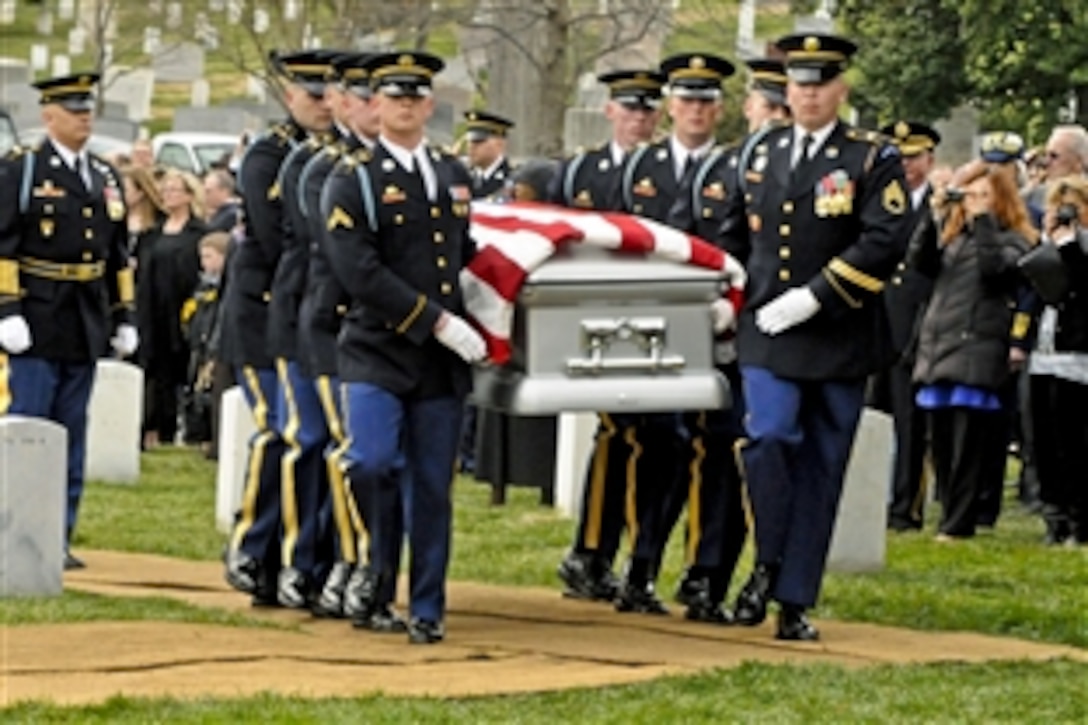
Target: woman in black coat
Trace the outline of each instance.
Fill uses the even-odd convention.
[[[1053,545],[1069,542],[1082,545],[1088,542],[1088,252],[1088,178],[1070,177],[1049,184],[1044,222],[1044,242],[1057,247],[1068,284],[1058,297],[1050,299],[1039,320],[1036,344],[1029,362],[1029,374],[1035,461],[1039,479],[1042,514],[1047,527],[1046,542]]]
[[[202,187],[193,175],[170,169],[160,182],[163,204],[167,217],[163,222],[143,270],[141,284],[146,285],[144,316],[150,329],[146,360],[146,373],[152,381],[154,401],[154,418],[152,422],[160,443],[173,444],[178,430],[178,396],[186,382],[189,353],[187,341],[181,329],[180,311],[200,279],[198,242],[208,231],[202,219]]]
[[[962,197],[938,197],[945,220],[938,237],[917,246],[912,262],[921,273],[934,278],[934,290],[919,331],[916,360],[912,378],[918,389],[916,402],[928,418],[938,495],[943,508],[938,537],[942,541],[975,535],[977,503],[981,491],[1000,490],[1003,481],[1005,458],[1006,415],[1000,393],[1010,375],[1009,344],[1013,316],[1011,301],[1022,281],[1015,264],[1036,239],[1013,180],[997,166],[975,161],[959,171],[956,186]]]

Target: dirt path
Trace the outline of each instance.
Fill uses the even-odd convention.
[[[606,606],[564,600],[551,590],[454,583],[450,586],[447,642],[435,647],[410,647],[404,637],[358,632],[342,621],[317,620],[298,612],[250,609],[247,599],[224,585],[219,564],[102,551],[85,553],[88,569],[66,575],[66,587],[113,596],[169,597],[200,606],[237,611],[286,626],[282,629],[237,627],[160,622],[110,622],[6,627],[0,647],[0,703],[39,699],[71,704],[101,702],[112,696],[245,696],[264,691],[315,697],[367,694],[462,696],[537,691],[627,683],[752,661],[806,663],[824,662],[856,667],[880,664],[1068,657],[1088,661],[1088,650],[966,633],[934,633],[830,621],[819,622],[824,639],[819,644],[779,643],[772,638],[770,623],[758,628],[718,628],[688,623],[676,616],[619,615]]]

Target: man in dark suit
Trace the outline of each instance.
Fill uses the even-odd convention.
[[[289,118],[275,125],[248,148],[237,175],[245,209],[244,240],[236,246],[228,269],[221,337],[224,361],[233,366],[258,429],[250,445],[250,460],[241,513],[232,533],[226,556],[226,580],[235,588],[254,595],[254,605],[278,605],[277,583],[280,566],[281,490],[281,467],[285,446],[282,434],[285,423],[282,395],[268,344],[268,322],[273,278],[284,247],[285,223],[283,187],[280,172],[284,159],[313,131],[328,130],[332,118],[324,94],[329,68],[328,57],[309,52],[271,54],[272,68],[283,78]]]
[[[113,352],[122,357],[134,353],[139,339],[132,318],[134,296],[133,275],[128,263],[126,216],[121,179],[116,170],[84,148],[92,130],[93,90],[100,76],[88,73],[36,82],[47,137],[34,149],[17,149],[0,163],[0,184],[5,200],[0,208],[0,356],[8,394],[0,402],[0,414],[17,414],[50,419],[65,427],[68,436],[65,570],[85,566],[69,549],[83,490],[87,411],[97,359]]]
[[[741,450],[755,522],[756,567],[734,606],[735,621],[751,626],[764,621],[769,598],[780,603],[777,638],[814,641],[819,635],[805,613],[817,600],[848,457],[864,400],[866,377],[887,362],[889,343],[885,310],[877,295],[903,255],[910,203],[897,150],[881,135],[850,128],[838,119],[838,110],[849,92],[841,75],[857,46],[845,39],[826,35],[794,35],[777,42],[786,55],[788,100],[796,124],[768,131],[738,171],[744,187],[732,195],[722,231],[722,245],[744,262],[749,274],[746,303],[739,320],[737,345],[748,411],[745,422],[749,442]]]
[[[925,417],[915,406],[911,375],[914,363],[913,335],[932,291],[932,280],[907,266],[901,260],[883,293],[890,326],[893,351],[896,357],[892,365],[873,378],[873,392],[884,398],[895,425],[896,449],[887,526],[894,531],[916,530],[922,528],[924,503],[923,468],[926,445]],[[934,164],[934,151],[941,137],[933,128],[919,122],[899,121],[880,129],[899,149],[911,205],[908,234],[918,227],[931,212],[930,205],[931,191],[927,178]]]
[[[424,124],[433,112],[432,78],[444,65],[439,58],[421,52],[377,54],[366,62],[377,98],[382,133],[372,153],[358,152],[336,168],[329,180],[321,203],[332,270],[352,301],[340,335],[339,371],[350,443],[344,460],[356,500],[367,500],[376,591],[384,580],[397,575],[395,558],[388,553],[401,544],[396,502],[403,502],[410,546],[409,642],[429,645],[444,639],[445,586],[451,530],[451,487],[464,401],[471,387],[469,364],[484,359],[487,345],[464,318],[464,306],[458,275],[475,253],[468,226],[471,180],[465,168],[453,157],[424,144]],[[383,631],[404,631],[404,623],[381,602],[388,615]]]
[[[586,474],[580,518],[571,550],[560,564],[558,574],[566,586],[565,597],[612,602],[620,586],[611,569],[625,524],[627,480],[627,462],[631,454],[630,444],[621,436],[613,415],[602,412]],[[612,210],[618,208],[618,175],[626,157],[638,144],[649,142],[659,122],[664,77],[659,71],[638,69],[609,72],[598,77],[598,81],[608,86],[610,98],[605,107],[605,115],[612,125],[612,139],[598,147],[577,153],[562,163],[549,190],[550,200],[568,207],[587,209]]]
[[[473,198],[489,198],[503,191],[510,177],[511,167],[506,155],[507,138],[509,131],[515,126],[514,122],[497,114],[482,110],[465,111],[468,167],[473,179]]]

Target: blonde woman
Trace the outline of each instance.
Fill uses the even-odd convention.
[[[165,217],[141,275],[148,307],[144,314],[150,327],[145,358],[146,374],[152,382],[153,395],[151,424],[160,443],[173,443],[177,435],[178,397],[187,377],[188,345],[181,328],[180,316],[183,304],[199,281],[200,271],[198,244],[207,231],[203,216],[203,185],[191,174],[169,169],[161,179],[159,185]]]

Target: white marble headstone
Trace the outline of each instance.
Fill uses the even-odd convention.
[[[118,360],[102,359],[96,365],[95,379],[88,409],[88,427],[85,472],[86,478],[114,483],[136,483],[140,472],[140,446],[144,383],[144,373],[138,366]]]
[[[245,484],[250,440],[257,431],[252,415],[240,387],[235,386],[225,391],[222,396],[220,406],[220,425],[219,429],[215,519],[217,530],[229,534],[233,525],[235,512],[240,508]]]
[[[893,448],[894,428],[891,417],[881,412],[867,408],[863,412],[853,446],[828,555],[827,570],[850,572],[874,571],[882,569],[885,564],[888,479]]]
[[[597,427],[597,415],[593,413],[564,413],[559,416],[557,438],[554,480],[554,505],[561,513],[575,518],[580,515],[585,477],[589,458],[592,454],[594,438]]]
[[[67,484],[67,431],[61,426],[48,420],[18,416],[0,416],[0,598],[16,596],[55,596],[62,592]]]

